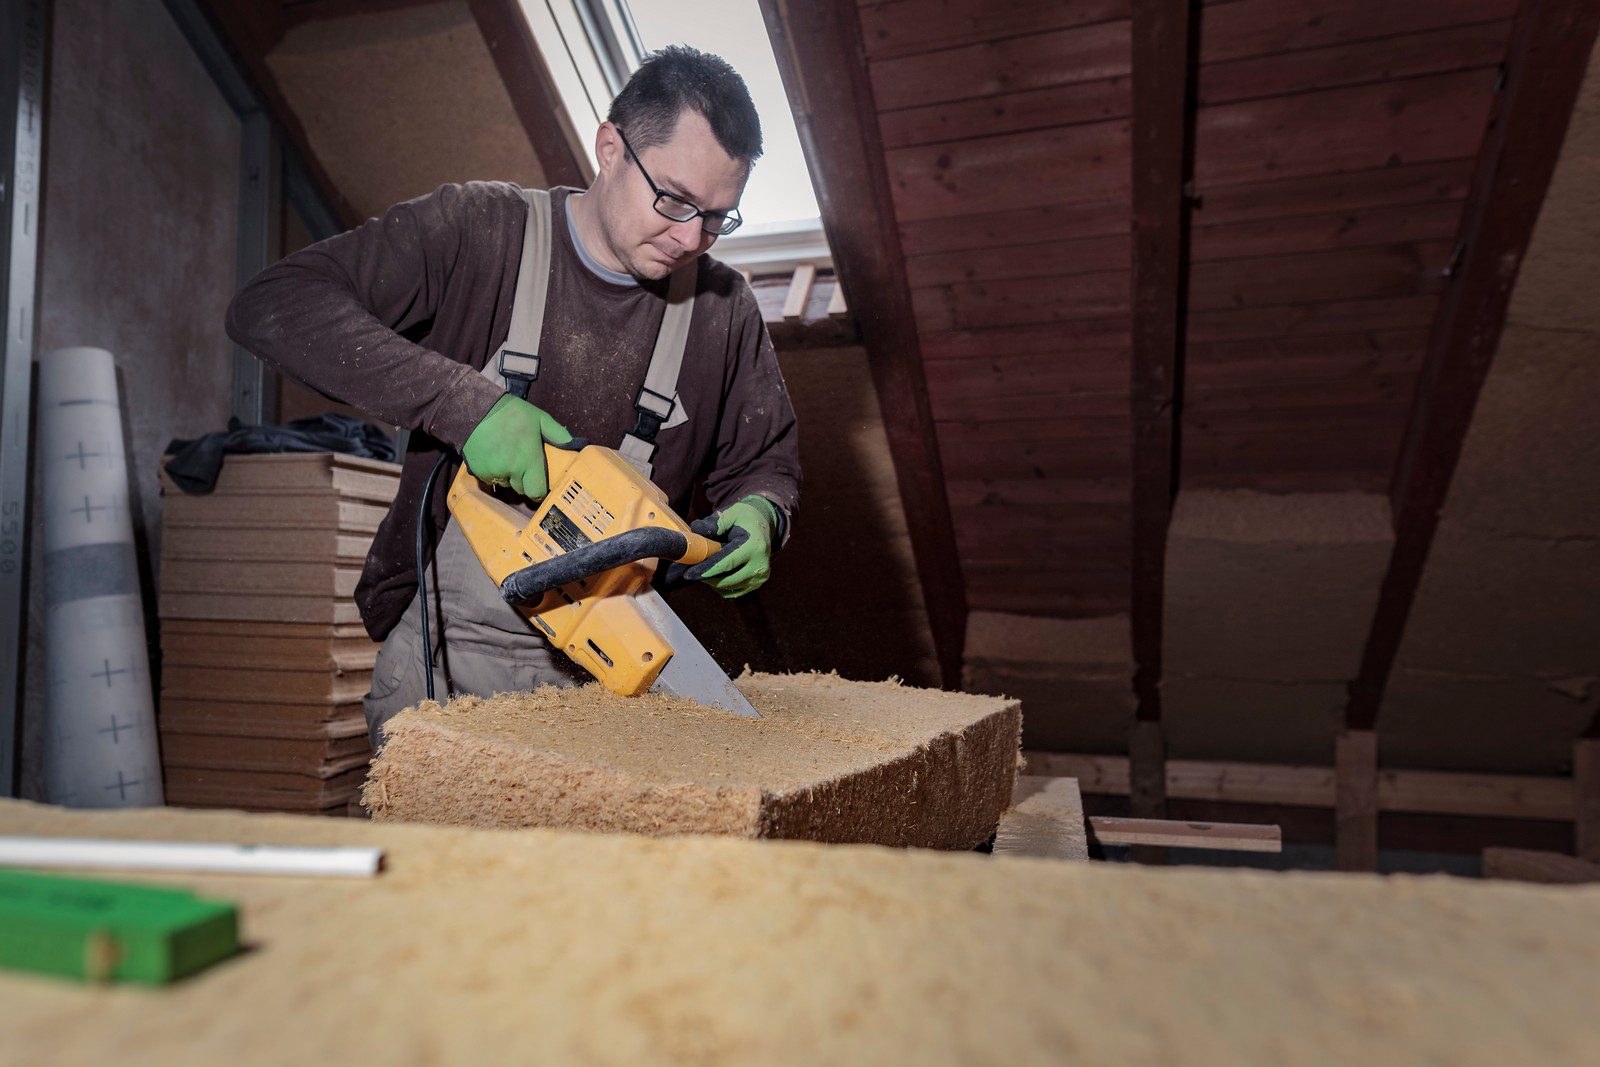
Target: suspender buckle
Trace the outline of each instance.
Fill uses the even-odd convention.
[[[660,428],[671,416],[676,406],[676,399],[642,386],[635,402],[636,422],[631,434],[648,443],[653,443]]]
[[[538,379],[542,358],[536,354],[519,352],[506,348],[502,348],[499,359],[499,371],[506,384],[509,391],[523,400],[527,400],[531,384]]]

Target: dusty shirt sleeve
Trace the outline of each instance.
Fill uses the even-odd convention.
[[[236,342],[296,380],[386,422],[427,433],[458,448],[502,393],[468,363],[406,340],[400,332],[432,318],[465,249],[464,227],[483,216],[485,195],[469,186],[447,185],[430,194],[401,204],[351,230],[293,254],[255,276],[233,300],[227,315],[227,332]]]
[[[785,538],[798,507],[801,481],[797,425],[775,352],[753,294],[745,284],[740,291],[729,337],[730,349],[724,401],[720,416],[712,468],[705,481],[706,496],[713,507],[723,507],[750,495],[760,495],[771,501],[780,511]]]

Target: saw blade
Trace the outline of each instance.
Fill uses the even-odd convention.
[[[674,650],[672,657],[651,686],[650,691],[686,698],[705,706],[721,708],[743,717],[759,717],[757,712],[656,590],[649,589],[634,596],[636,601]]]

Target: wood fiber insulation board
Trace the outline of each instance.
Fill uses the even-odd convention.
[[[0,973],[5,1025],[0,1064],[115,1063],[123,1067],[329,1063],[774,1064],[860,1063],[953,1064],[1167,1063],[1261,1065],[1589,1063],[1600,1036],[1592,992],[1600,983],[1600,890],[1444,878],[1172,869],[727,839],[484,831],[215,812],[74,812],[0,800],[0,834],[383,847],[385,871],[364,880],[117,874],[120,880],[179,886],[239,904],[242,938],[253,950],[163,991],[97,988]]]
[[[227,456],[212,491],[200,495],[209,498],[258,493],[275,494],[293,492],[309,495],[328,494],[389,504],[397,494],[400,469],[398,464],[367,458],[324,452],[311,453],[239,454]],[[184,492],[171,478],[165,468],[168,457],[163,457],[158,469],[158,479],[163,494],[180,494]]]
[[[159,722],[163,729],[175,728],[169,724],[182,723],[182,729],[192,733],[209,732],[224,734],[238,733],[245,736],[322,736],[339,723],[364,721],[364,709],[360,702],[338,705],[323,703],[286,704],[257,702],[221,701],[172,697],[163,694],[160,704]]]
[[[1025,747],[1046,751],[1125,752],[1133,713],[1131,634],[1127,615],[1065,620],[978,611],[969,614],[962,685],[969,691],[1009,696],[1023,701]]]
[[[1237,758],[1242,751],[1257,761],[1326,763],[1331,757],[1333,738],[1341,723],[1348,682],[1355,677],[1393,542],[1387,497],[1369,492],[1266,494],[1248,490],[1186,490],[1177,497],[1167,544],[1163,631],[1163,719],[1169,755],[1182,759]]]
[[[744,675],[737,684],[763,717],[754,720],[657,694],[622,699],[596,685],[482,699],[463,696],[443,706],[428,701],[393,719],[363,795],[373,819],[508,828],[536,826],[659,835],[702,834],[963,849],[986,842],[1009,803],[1018,760],[1021,712],[1015,701],[841,679],[832,675]]]

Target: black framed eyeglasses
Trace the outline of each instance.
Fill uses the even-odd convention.
[[[665,191],[655,183],[643,165],[638,153],[634,150],[619,127],[618,132],[627,151],[656,195],[654,208],[657,213],[675,222],[687,222],[697,217],[703,218],[702,227],[704,232],[720,236],[729,235],[742,224],[742,218],[736,208],[728,212],[707,212],[690,202]]]

